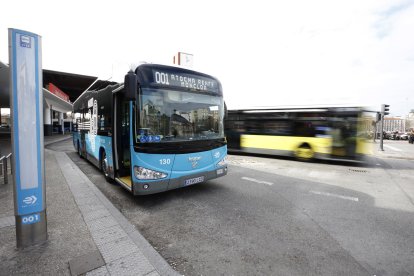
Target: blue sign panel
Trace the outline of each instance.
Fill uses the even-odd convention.
[[[11,102],[13,125],[12,137],[15,174],[14,177],[16,214],[21,216],[31,214],[33,215],[23,217],[23,224],[37,223],[40,219],[40,215],[33,214],[41,211],[45,209],[44,197],[44,171],[43,148],[43,103],[42,80],[41,53],[41,37],[35,34],[20,30],[14,29],[9,29],[11,83]]]

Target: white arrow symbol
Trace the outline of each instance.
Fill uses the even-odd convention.
[[[33,195],[29,197],[27,197],[22,201],[26,204],[29,205],[33,205],[37,200],[37,198]]]

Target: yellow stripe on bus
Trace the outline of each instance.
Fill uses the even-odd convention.
[[[361,154],[368,155],[372,155],[373,153],[373,144],[369,141],[364,138],[357,138],[357,144],[356,153]]]
[[[303,143],[307,143],[311,146],[312,150],[316,153],[327,154],[331,154],[339,156],[345,155],[345,148],[333,148],[332,142],[332,138],[328,137],[304,137],[282,136],[260,135],[241,135],[240,142],[241,148],[251,148],[275,150],[290,151],[292,152],[297,150]],[[365,139],[361,138],[356,138],[356,153],[361,154],[369,154],[372,150],[369,144]]]
[[[311,147],[314,152],[316,153],[331,154],[332,148],[332,139],[328,137],[302,137],[282,136],[260,135],[241,135],[240,142],[240,146],[243,148],[249,148],[270,149],[275,150],[294,151],[304,143],[308,143]]]

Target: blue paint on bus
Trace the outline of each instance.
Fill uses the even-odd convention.
[[[103,170],[107,178],[112,178],[134,194],[150,194],[195,184],[227,175],[227,166],[226,162],[227,148],[224,132],[224,104],[220,82],[211,76],[185,69],[152,64],[138,66],[135,72],[139,86],[134,99],[127,98],[123,84],[113,84],[96,91],[87,91],[74,102],[74,112],[77,130],[73,135],[73,145],[85,157]],[[106,164],[102,158],[103,150],[106,154]]]

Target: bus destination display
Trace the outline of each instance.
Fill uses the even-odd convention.
[[[218,83],[213,79],[207,78],[200,76],[181,73],[174,73],[166,72],[155,70],[153,70],[153,79],[154,83],[174,87],[179,87],[193,89],[201,91],[207,91],[217,93],[218,91]]]

